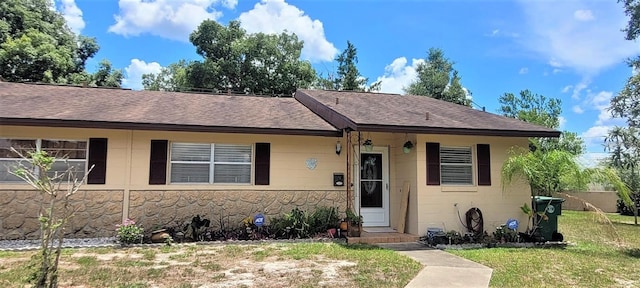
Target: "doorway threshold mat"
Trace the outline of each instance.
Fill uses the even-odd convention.
[[[363,227],[363,229],[365,232],[372,233],[394,233],[398,232],[394,229],[389,227]]]

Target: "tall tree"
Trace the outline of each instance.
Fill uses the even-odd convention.
[[[185,76],[173,74],[182,72],[183,63],[163,71],[165,75],[156,75],[154,80],[149,75],[146,88],[156,89],[176,89],[173,84],[186,84],[190,90],[207,89],[219,92],[236,92],[262,94],[292,95],[297,88],[309,87],[315,79],[315,72],[310,63],[300,59],[303,42],[294,34],[282,33],[277,35],[260,33],[250,34],[240,27],[240,21],[231,21],[226,27],[212,20],[204,20],[190,36],[190,40],[196,48],[196,52],[205,60],[191,62],[185,68]],[[172,79],[178,81],[171,84],[165,85],[155,85],[167,79]]]
[[[347,41],[347,48],[334,59],[338,64],[335,78],[331,74],[326,78],[319,74],[314,84],[317,88],[331,90],[360,91],[366,92],[379,91],[380,89],[381,82],[377,82],[367,86],[368,78],[361,75],[357,67],[358,60],[357,49],[350,41]]]
[[[562,111],[560,99],[552,98],[548,98],[542,95],[536,94],[528,90],[523,90],[517,96],[512,93],[506,93],[500,96],[499,101],[501,105],[499,109],[502,115],[520,120],[554,129],[558,129],[560,125],[560,116]],[[581,155],[584,151],[584,142],[575,132],[563,131],[561,138],[534,138],[530,139],[532,146],[545,152],[556,150],[560,150],[568,152],[573,155]]]
[[[615,127],[609,131],[608,135],[605,140],[606,149],[610,152],[609,164],[617,170],[627,185],[633,190],[635,199],[640,199],[640,74],[637,73],[628,78],[627,82],[623,89],[614,97],[611,100],[609,109],[613,117],[617,117],[625,119],[627,127]],[[624,30],[626,33],[625,39],[632,41],[637,40],[640,35],[640,1],[636,0],[620,0],[624,5],[625,12],[629,19],[627,26]],[[640,68],[640,56],[634,59],[629,61],[629,65],[636,70]],[[634,213],[637,217],[637,209],[632,209]]]
[[[83,71],[87,59],[93,57],[99,48],[94,38],[77,36],[67,27],[65,19],[53,6],[53,2],[49,0],[5,0],[0,2],[0,77],[12,81],[66,82],[67,78],[73,73],[79,73]]]
[[[457,70],[453,68],[454,63],[445,57],[444,53],[441,49],[435,48],[430,48],[425,62],[418,64],[416,69],[417,77],[409,86],[404,89],[407,94],[426,96],[466,106],[471,106],[471,101],[468,96],[468,92],[463,87]]]
[[[368,79],[362,76],[358,70],[356,64],[358,63],[357,50],[353,44],[349,41],[347,41],[347,48],[334,60],[338,62],[337,76],[334,82],[336,90],[361,91],[364,91],[367,83]]]

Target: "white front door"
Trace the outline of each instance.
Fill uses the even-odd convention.
[[[361,148],[358,171],[353,174],[358,176],[356,198],[355,202],[363,218],[363,226],[373,227],[389,227],[389,180],[388,157],[388,147],[374,147],[371,151],[367,151],[363,148]]]

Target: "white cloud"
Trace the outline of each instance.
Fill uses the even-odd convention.
[[[582,109],[579,105],[575,105],[572,107],[572,111],[577,114],[581,114],[584,113],[584,109]]]
[[[608,158],[609,154],[605,152],[590,152],[580,155],[578,159],[579,163],[586,167],[590,167],[591,168],[595,167],[604,160]]]
[[[566,93],[570,91],[573,87],[573,85],[568,85],[564,87],[563,86],[562,93]]]
[[[412,82],[417,78],[417,74],[416,69],[420,63],[424,63],[424,59],[412,59],[412,63],[408,67],[408,60],[404,57],[400,57],[393,60],[392,63],[385,67],[385,72],[383,76],[378,77],[376,81],[381,81],[381,92],[390,93],[396,93],[400,94],[404,93],[403,88],[407,87]]]
[[[233,9],[237,6],[238,0],[222,0],[221,5],[229,9]]]
[[[188,41],[189,34],[196,29],[201,22],[207,19],[218,20],[223,14],[212,7],[218,4],[228,7],[233,7],[237,4],[236,0],[197,0],[119,0],[119,13],[114,16],[116,23],[109,27],[108,31],[117,34],[127,37],[147,33],[169,39],[183,41]]]
[[[519,70],[519,74],[527,74],[528,72],[528,68],[526,67],[524,67]]]
[[[83,13],[81,9],[79,9],[74,0],[59,0],[58,10],[63,16],[66,21],[68,26],[74,33],[79,34],[84,27],[85,27],[85,23],[83,19]]]
[[[553,67],[560,68],[558,67],[563,67],[563,66],[559,61],[555,59],[552,59],[548,61],[548,64]]]
[[[576,10],[574,13],[574,17],[576,20],[583,21],[590,21],[595,19],[591,10]]]
[[[590,78],[587,78],[585,77],[578,83],[573,86],[573,90],[572,97],[574,99],[580,99],[580,95],[582,91],[588,88],[589,84],[591,84],[591,82]]]
[[[592,76],[604,69],[613,65],[621,63],[627,58],[640,53],[640,45],[636,42],[625,40],[621,28],[625,27],[627,19],[619,3],[615,1],[555,1],[552,6],[546,1],[521,1],[525,14],[526,32],[519,42],[526,49],[531,49],[545,59],[555,68],[572,69],[584,76]],[[607,17],[593,17],[593,14],[586,11],[596,11],[601,15],[607,15]],[[590,21],[578,21],[576,17],[581,19]]]
[[[559,130],[560,130],[564,129],[566,122],[567,124],[567,119],[565,117],[561,116],[558,117],[559,123]]]
[[[609,130],[613,126],[599,125],[591,127],[585,132],[581,133],[580,137],[584,139],[586,145],[593,147],[601,146],[604,142],[604,138],[605,138]],[[587,149],[590,150],[592,149]]]
[[[587,147],[587,151],[602,151],[604,143],[604,140],[609,130],[616,126],[624,126],[625,124],[623,120],[619,118],[612,118],[610,113],[608,110],[610,100],[613,96],[613,93],[609,91],[601,91],[597,93],[593,93],[589,91],[585,98],[586,98],[578,109],[583,110],[594,110],[598,112],[598,117],[593,126],[591,127],[580,135],[584,140]],[[574,106],[574,113],[576,109]]]
[[[553,74],[557,74],[563,71],[563,70],[558,68],[554,68],[552,71]]]
[[[518,38],[520,35],[518,33],[512,32],[503,31],[499,29],[494,29],[489,33],[485,34],[485,36],[492,37],[499,37],[514,38]]]
[[[132,88],[130,89],[139,90],[143,88],[142,83],[142,75],[145,74],[153,73],[155,74],[160,72],[162,67],[159,63],[155,62],[151,62],[147,63],[144,61],[135,58],[131,60],[130,65],[124,68],[126,77],[123,81],[123,87]]]
[[[283,0],[264,0],[256,4],[252,10],[240,14],[239,19],[243,26],[248,32],[279,33],[286,31],[295,33],[300,39],[304,41],[304,47],[302,51],[302,58],[314,61],[332,61],[338,51],[334,45],[326,39],[322,22],[318,20],[313,20],[301,10],[294,6],[287,3]]]
[[[596,121],[596,125],[602,125],[606,121],[612,118],[610,113],[608,110],[613,93],[608,91],[602,91],[597,94],[591,98],[591,103],[595,109],[599,110],[600,112],[598,116],[598,120]]]

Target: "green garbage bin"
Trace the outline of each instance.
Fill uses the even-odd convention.
[[[561,233],[558,232],[558,216],[561,215],[562,209],[562,203],[566,199],[552,197],[540,196],[533,196],[532,206],[536,214],[535,224],[537,222],[537,228],[534,234],[536,236],[542,241],[563,241],[563,237]],[[538,215],[539,212],[544,212],[545,217]]]

